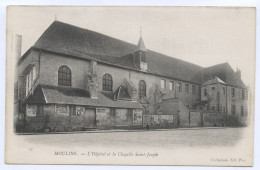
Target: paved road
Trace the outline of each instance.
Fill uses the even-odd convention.
[[[19,138],[23,138],[31,143],[40,144],[51,146],[58,146],[62,143],[63,146],[67,146],[88,147],[92,146],[97,147],[101,146],[112,147],[132,147],[136,146],[143,147],[150,147],[169,148],[173,148],[181,146],[193,147],[194,146],[206,147],[219,146],[232,146],[236,144],[243,136],[243,131],[247,128],[229,128],[209,129],[204,128],[200,129],[176,129],[161,131],[150,131],[128,132],[118,132],[96,133],[85,133],[63,134],[54,134],[32,135],[20,135]]]

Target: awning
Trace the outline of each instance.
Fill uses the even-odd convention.
[[[79,105],[85,106],[106,107],[127,108],[143,108],[141,104],[136,101],[135,101],[113,100],[112,94],[111,96],[101,92],[98,92],[98,99],[94,99],[90,98],[90,94],[87,90],[68,87],[56,86],[43,85],[39,85],[32,96],[28,98],[28,102],[26,103],[39,103],[54,104],[58,104]]]

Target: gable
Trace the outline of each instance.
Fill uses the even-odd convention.
[[[205,82],[206,81],[211,79],[216,76],[218,77],[228,85],[233,86],[239,87],[242,88],[247,88],[243,81],[239,78],[231,67],[228,63],[222,63],[224,64],[220,64],[209,67],[203,69],[203,74]]]

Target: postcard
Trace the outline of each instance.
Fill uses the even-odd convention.
[[[254,134],[255,68],[256,42],[256,9],[248,7],[132,7],[62,6],[8,6],[7,10],[6,115],[6,133],[5,160],[7,164],[86,164],[109,165],[163,165],[234,166],[253,166]]]

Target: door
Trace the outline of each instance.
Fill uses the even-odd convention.
[[[85,124],[88,125],[95,126],[96,124],[96,116],[95,109],[87,109],[86,107],[84,115],[85,117]]]

